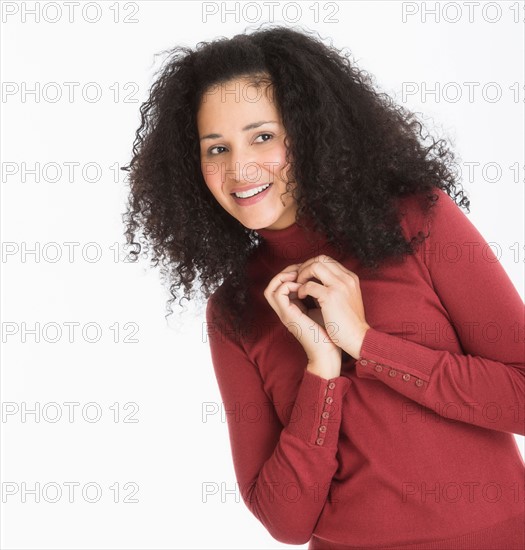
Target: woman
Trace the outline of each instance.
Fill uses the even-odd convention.
[[[275,539],[290,544],[309,543],[309,549],[504,549],[524,547],[524,464],[512,433],[524,434],[525,370],[522,340],[523,302],[488,245],[458,206],[469,206],[451,171],[453,156],[442,141],[424,143],[417,118],[374,89],[369,78],[340,53],[303,32],[276,27],[198,45],[195,50],[176,47],[144,106],[130,166],[131,191],[126,233],[131,244],[139,227],[174,280],[170,292],[183,285],[188,299],[197,274],[208,301],[206,312],[212,359],[227,418],[235,471],[244,502]]]

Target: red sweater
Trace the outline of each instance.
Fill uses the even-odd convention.
[[[519,294],[483,237],[447,194],[436,188],[439,200],[425,219],[412,197],[401,200],[402,228],[406,238],[431,231],[415,255],[408,255],[402,263],[385,262],[378,274],[363,268],[355,257],[340,254],[323,237],[294,225],[282,230],[257,230],[264,240],[251,257],[248,265],[250,308],[255,317],[240,333],[218,329],[213,295],[208,302],[206,314],[212,361],[225,409],[236,477],[244,502],[275,539],[287,544],[309,544],[309,549],[386,549],[394,550],[497,549],[525,549],[525,466],[512,433],[525,434],[525,353],[523,344],[524,308]],[[358,361],[344,353],[341,375],[328,381],[306,370],[307,356],[297,339],[286,329],[262,294],[268,283],[282,268],[323,253],[331,256],[359,277],[368,328]]]

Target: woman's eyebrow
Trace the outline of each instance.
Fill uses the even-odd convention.
[[[278,123],[278,121],[261,121],[257,122],[251,123],[246,126],[242,128],[242,131],[245,131],[259,127],[265,124],[274,123]],[[212,133],[202,137],[200,140],[201,141],[208,139],[215,139],[223,137],[221,134]]]

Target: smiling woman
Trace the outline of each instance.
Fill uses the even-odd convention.
[[[212,87],[204,93],[197,116],[197,124],[200,136],[202,173],[207,186],[220,205],[244,226],[251,229],[283,229],[295,222],[297,206],[296,202],[286,189],[288,182],[283,179],[287,161],[286,133],[271,91],[271,81],[268,76],[253,84],[250,78],[234,80]],[[213,128],[221,128],[221,133],[213,132]]]
[[[425,143],[417,118],[374,89],[370,78],[339,52],[303,32],[277,27],[200,44],[195,50],[176,47],[144,106],[129,169],[131,189],[126,234],[131,244],[139,228],[172,279],[171,294],[182,285],[189,298],[197,275],[207,299],[206,319],[214,371],[226,411],[256,411],[256,416],[228,414],[228,427],[236,478],[245,504],[276,540],[291,544],[309,543],[309,549],[472,550],[516,549],[525,547],[523,495],[525,467],[512,433],[525,434],[525,362],[520,335],[524,303],[489,246],[459,207],[470,206],[454,176],[453,155],[442,140]],[[460,251],[452,259],[441,251],[452,248]]]

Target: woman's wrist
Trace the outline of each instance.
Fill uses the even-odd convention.
[[[363,344],[365,336],[367,331],[371,328],[370,325],[366,324],[362,330],[358,342],[356,349],[355,355],[351,354],[355,359],[357,359],[362,356],[361,355],[362,344]]]
[[[361,348],[363,347],[363,343],[368,329],[372,328],[367,322],[359,332],[359,336],[353,340],[351,344],[343,346],[343,348],[349,355],[355,359],[359,359],[361,356]]]
[[[327,380],[340,376],[341,370],[341,359],[337,363],[332,360],[326,359],[316,359],[308,362],[306,369],[310,372]]]

